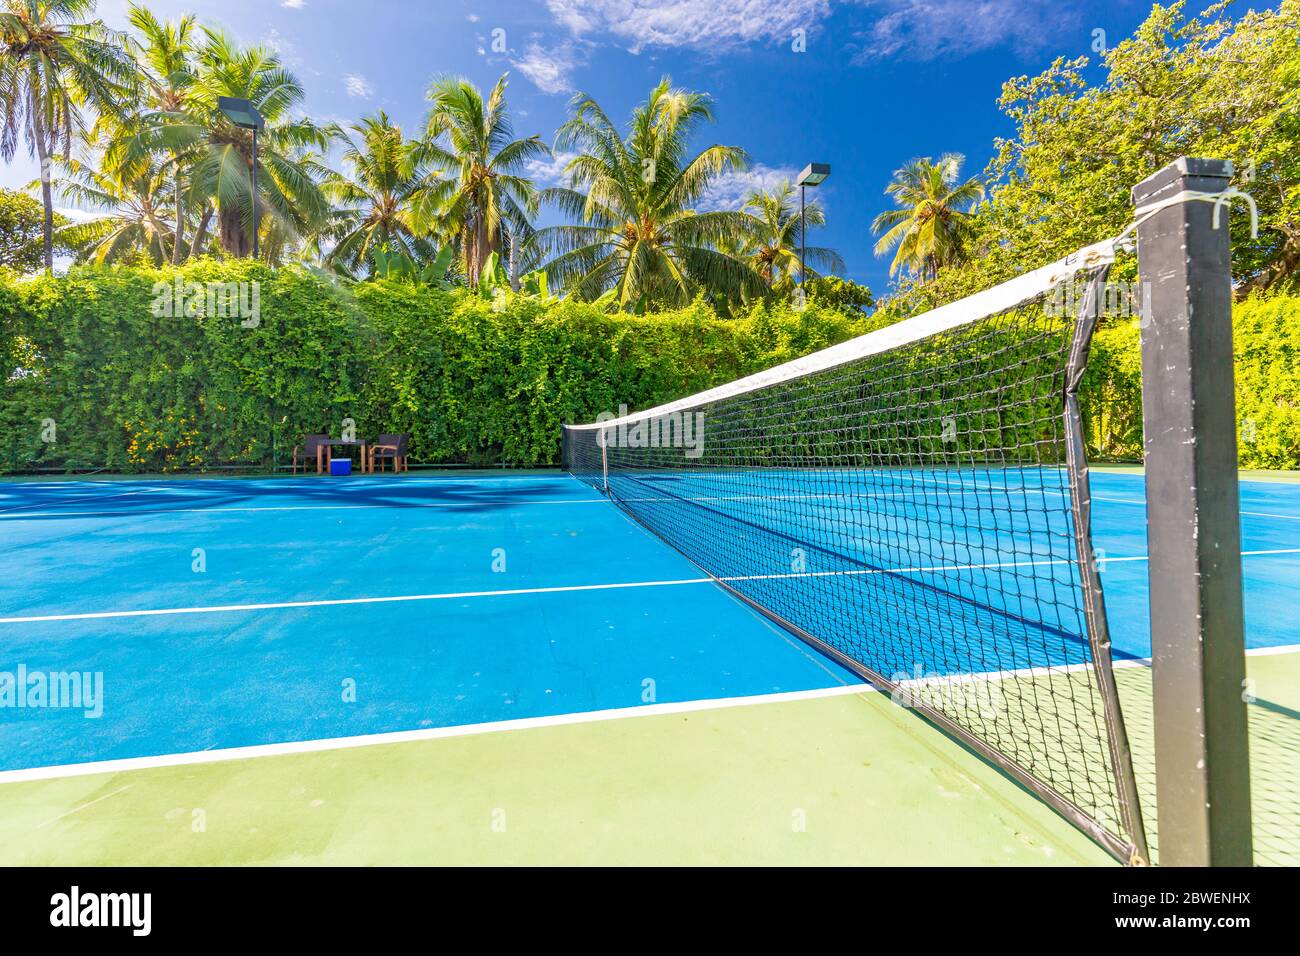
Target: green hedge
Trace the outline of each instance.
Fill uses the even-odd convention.
[[[1300,469],[1300,296],[1277,295],[1269,298],[1252,298],[1235,304],[1233,317],[1239,460],[1243,468]],[[1142,456],[1140,330],[1135,320],[1103,325],[1096,334],[1080,396],[1090,457],[1099,459],[1140,460]]]
[[[359,435],[409,431],[416,461],[535,465],[557,462],[561,422],[591,420],[600,411],[651,406],[858,335],[866,320],[815,305],[798,314],[784,306],[758,305],[739,319],[723,321],[704,303],[648,318],[604,315],[589,305],[509,297],[503,308],[470,294],[381,282],[341,287],[301,269],[270,270],[247,262],[207,262],[179,269],[81,269],[65,277],[17,280],[0,276],[0,329],[7,343],[6,365],[22,372],[5,380],[0,415],[8,440],[0,449],[0,469],[103,468],[115,471],[201,470],[225,465],[285,463],[296,440],[310,432],[339,433],[345,419],[354,419]],[[154,317],[155,283],[173,285],[181,283],[260,282],[260,322],[248,329],[235,317]],[[43,422],[57,427],[53,444],[42,439]]]
[[[247,262],[205,262],[176,270],[82,269],[62,277],[21,280],[0,270],[0,356],[7,371],[0,394],[0,470],[104,468],[125,473],[286,463],[293,444],[310,431],[337,434],[350,417],[361,435],[409,431],[417,462],[538,465],[557,462],[561,422],[591,420],[600,411],[648,407],[817,350],[884,323],[815,305],[800,313],[780,305],[759,305],[735,320],[720,320],[706,303],[651,317],[608,316],[585,304],[510,297],[502,307],[469,294],[378,282],[344,288],[302,269],[271,270]],[[1241,460],[1246,467],[1300,468],[1300,297],[1277,297],[1240,302],[1234,312]],[[1131,322],[1106,323],[1096,336],[1080,399],[1091,457],[1138,460],[1142,441],[1138,329]],[[156,283],[177,282],[260,282],[260,323],[248,328],[232,316],[155,317]]]

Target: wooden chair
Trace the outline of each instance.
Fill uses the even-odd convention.
[[[381,434],[369,447],[370,465],[369,469],[372,473],[376,471],[376,462],[380,465],[379,470],[383,470],[383,462],[388,461],[392,462],[395,473],[409,470],[408,455],[409,434]]]
[[[319,448],[329,440],[326,434],[306,435],[301,444],[294,447],[293,454],[293,463],[292,472],[297,474],[300,464],[304,471],[317,466]]]

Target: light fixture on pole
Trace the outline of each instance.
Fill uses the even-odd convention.
[[[806,268],[805,264],[806,242],[805,194],[807,187],[815,187],[821,184],[830,174],[830,165],[822,163],[810,163],[799,175],[797,182],[800,188],[800,227],[801,239],[800,262],[800,287],[806,282]]]
[[[259,259],[258,238],[259,227],[257,185],[257,143],[258,131],[264,128],[264,118],[249,100],[230,97],[219,97],[218,108],[234,125],[252,131],[251,185],[252,197],[252,258]]]

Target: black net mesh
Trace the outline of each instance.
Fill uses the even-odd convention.
[[[833,367],[656,414],[564,430],[564,461],[569,472],[609,495],[621,508],[732,591],[1017,774],[1119,856],[1130,857],[1141,841],[1122,781],[1132,776],[1113,692],[1103,621],[1088,620],[1085,589],[1098,587],[1080,558],[1080,471],[1069,469],[1067,388],[1072,344],[1091,330],[1046,290],[1038,299],[905,344],[865,354]]]

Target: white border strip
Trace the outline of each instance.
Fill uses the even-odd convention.
[[[574,725],[629,718],[697,712],[774,703],[782,703],[880,692],[873,684],[863,683],[807,690],[657,704],[406,731],[282,743],[4,771],[0,771],[0,784],[26,782],[258,758],[469,736],[517,730]],[[904,681],[905,685],[966,683],[975,680],[1064,674],[1092,665],[1079,664],[1060,667],[1040,667],[1017,670]],[[1266,656],[1300,652],[1300,644],[1246,650],[1246,656]],[[1113,661],[1113,668],[1151,667],[1151,659],[1125,658]]]
[[[816,699],[877,692],[872,685],[863,683],[800,691],[772,693],[739,697],[676,702],[425,729],[251,746],[5,771],[0,771],[0,784],[132,771],[173,766],[190,765],[428,740],[442,739],[518,730],[571,725],[638,717],[697,712],[735,707]]]
[[[687,409],[754,391],[781,382],[833,368],[864,357],[885,352],[1008,310],[1024,303],[1084,269],[1097,267],[1113,262],[1115,257],[1114,239],[1108,239],[1079,250],[1057,261],[993,287],[939,307],[912,318],[718,387],[672,402],[619,418],[601,422],[566,426],[573,430],[592,430],[611,427]]]

